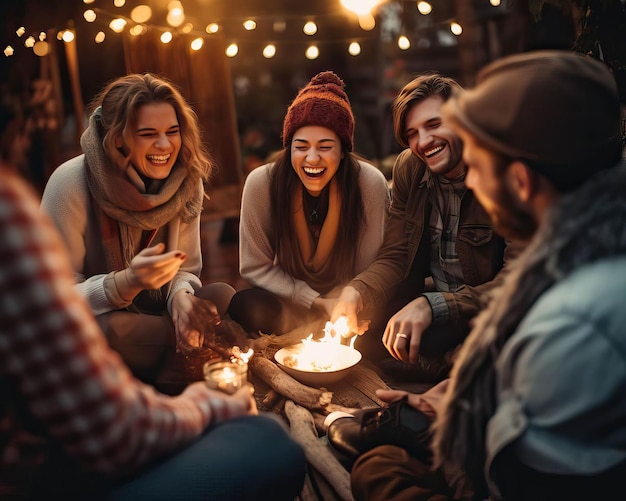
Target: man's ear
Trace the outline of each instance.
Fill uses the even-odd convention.
[[[509,166],[507,173],[507,180],[510,186],[518,196],[521,201],[527,203],[533,196],[535,189],[535,182],[532,171],[529,168],[525,163],[519,160],[514,160]]]

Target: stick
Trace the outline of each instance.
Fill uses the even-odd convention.
[[[328,482],[335,490],[341,500],[353,500],[350,484],[350,474],[341,464],[335,456],[329,451],[327,446],[319,441],[312,415],[309,411],[290,400],[285,402],[285,413],[290,422],[292,437],[303,446],[308,461]]]
[[[327,407],[330,403],[332,399],[333,393],[312,388],[302,384],[283,371],[271,361],[261,356],[254,356],[249,362],[250,369],[275,391],[289,398],[308,409],[318,409]]]

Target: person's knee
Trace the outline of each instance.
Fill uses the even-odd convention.
[[[230,318],[236,321],[248,332],[256,332],[261,331],[267,333],[275,333],[280,331],[282,305],[280,301],[277,297],[265,290],[256,288],[242,290],[236,293],[232,299],[228,311]]]
[[[407,454],[404,450],[398,447],[389,445],[383,445],[370,450],[358,457],[353,466],[351,472],[351,484],[353,493],[356,499],[368,499],[369,495],[374,491],[376,485],[385,484],[388,478],[396,473],[398,466],[406,462]]]
[[[208,300],[214,303],[217,308],[218,312],[221,316],[225,315],[228,310],[230,304],[233,297],[236,293],[236,291],[230,284],[223,282],[217,282],[208,284],[195,291],[195,295],[200,298]]]

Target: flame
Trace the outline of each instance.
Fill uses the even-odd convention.
[[[313,340],[313,333],[303,340],[298,350],[286,358],[285,363],[290,367],[305,371],[324,372],[336,371],[344,368],[348,365],[346,361],[345,351],[335,348],[343,345],[347,340],[347,336],[350,331],[348,326],[346,317],[341,317],[334,323],[329,321],[325,324],[323,338]],[[356,337],[355,335],[348,343],[350,348],[354,350],[354,344]]]
[[[250,347],[246,352],[242,352],[238,346],[234,346],[232,349],[231,361],[241,360],[246,364],[254,354],[254,350]]]

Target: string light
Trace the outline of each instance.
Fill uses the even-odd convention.
[[[130,23],[129,34],[133,36],[143,35],[150,30],[161,32],[160,38],[162,43],[167,44],[173,39],[172,30],[165,26],[146,25],[153,16],[153,9],[147,5],[141,4],[131,9],[129,18],[112,14],[97,8],[84,10],[83,16],[86,22],[93,23],[103,17],[110,19],[109,28],[116,33],[122,33]],[[175,28],[179,35],[191,35],[190,44],[192,50],[198,50],[203,46],[206,35],[196,29],[191,22],[184,23],[185,15],[181,0],[172,0],[167,5],[167,24]],[[387,1],[398,2],[407,0],[341,0],[341,4],[347,9],[355,13],[362,31],[371,31],[376,27],[377,19],[372,12],[382,3]],[[397,39],[398,49],[407,50],[414,45],[421,49],[430,47],[430,39],[419,32],[414,40],[404,35]],[[453,42],[454,37],[450,33],[460,37],[464,29],[453,18],[436,24],[448,25],[450,31],[445,44],[441,38],[446,31],[437,30],[438,43],[446,46]],[[316,43],[309,45],[305,50],[305,57],[312,60],[318,58],[320,54],[319,43],[336,43],[337,41],[316,40]],[[301,30],[308,36],[312,37],[319,32],[318,24],[307,15]],[[281,33],[286,31],[287,23],[292,17],[296,19],[300,17],[296,15],[281,19],[270,20],[274,32]],[[212,22],[206,25],[204,32],[210,35],[224,30],[226,19],[218,22]],[[429,15],[433,9],[431,1],[417,0],[415,4],[419,13],[423,15]],[[276,42],[266,42],[262,52],[266,59],[274,58],[278,50]],[[361,54],[362,46],[356,39],[346,41],[348,54],[355,56]],[[34,50],[37,36],[42,43],[45,39],[45,32],[40,32],[26,39],[24,45]],[[243,28],[248,31],[256,30],[258,18],[248,18],[241,21]],[[235,40],[226,50],[228,57],[235,57],[239,52],[239,45]],[[59,40],[75,36],[73,30],[55,30]],[[93,38],[98,43],[102,43],[107,36],[101,31]],[[22,37],[26,32],[26,27],[19,27],[15,32],[18,37]],[[115,7],[122,7],[127,3],[123,0],[113,0]],[[289,44],[299,44],[303,42],[293,39],[278,42]],[[493,7],[500,6],[501,0],[488,0]],[[93,4],[95,0],[82,0],[85,5]],[[43,46],[38,46],[37,51],[40,54],[44,52]],[[433,25],[428,23],[428,30],[432,29]],[[48,28],[49,34],[54,28]]]
[[[312,21],[308,21],[303,27],[303,31],[305,34],[310,36],[315,34],[316,33],[318,29],[316,23]]]
[[[359,43],[357,42],[351,42],[348,48],[348,53],[353,56],[358,56],[361,52],[361,47]]]
[[[306,49],[305,53],[305,57],[310,60],[318,59],[319,55],[319,50],[317,46],[313,45],[311,45]]]
[[[276,46],[273,44],[269,44],[264,47],[264,48],[262,53],[265,58],[269,59],[274,57],[276,53]]]
[[[425,1],[418,1],[417,4],[417,8],[421,15],[427,15],[431,13],[432,11],[432,6],[429,2]]]
[[[62,40],[67,43],[68,43],[72,42],[75,38],[75,35],[73,31],[69,30],[65,30],[62,35]]]
[[[9,44],[4,50],[4,55],[7,57],[9,57],[13,55],[14,53],[14,49]]]

